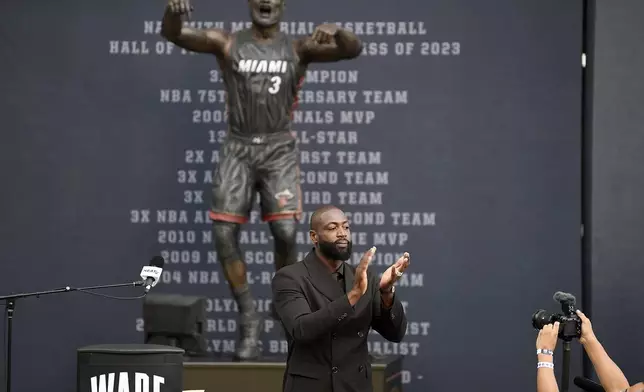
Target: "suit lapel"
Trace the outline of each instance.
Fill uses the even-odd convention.
[[[318,259],[314,252],[312,250],[306,257],[303,262],[309,273],[309,279],[313,286],[326,297],[331,301],[345,295],[337,281],[329,270],[322,261]],[[351,282],[353,282],[353,274],[351,274],[352,277]],[[345,277],[345,285],[347,280]],[[346,267],[345,271],[349,269]]]

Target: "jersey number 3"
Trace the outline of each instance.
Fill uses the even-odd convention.
[[[268,89],[269,94],[275,94],[279,92],[281,85],[281,77],[278,76],[274,76],[270,79],[271,85]]]

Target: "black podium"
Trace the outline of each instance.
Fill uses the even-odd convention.
[[[117,391],[121,390],[153,392],[183,392],[183,362],[184,350],[174,347],[146,344],[109,344],[83,347],[77,350],[77,392]],[[121,384],[128,384],[127,388],[119,389]]]

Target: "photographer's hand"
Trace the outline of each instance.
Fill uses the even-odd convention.
[[[553,353],[557,343],[559,328],[559,322],[555,322],[554,324],[545,325],[539,332],[536,342],[536,347],[539,352],[537,356],[538,360],[537,370],[537,392],[558,392],[558,388],[554,372]]]
[[[630,387],[627,391],[628,392],[644,392],[644,382],[640,382],[640,383],[634,385]]]
[[[576,310],[577,314],[581,321],[581,336],[579,340],[582,345],[584,345],[589,342],[596,339],[590,320],[579,310]]]
[[[577,314],[582,321],[580,342],[583,346],[594,367],[600,381],[606,392],[623,391],[629,389],[629,383],[619,367],[614,363],[596,337],[593,331],[590,320],[581,311],[577,310]]]
[[[544,326],[539,332],[536,343],[536,348],[539,350],[543,350],[554,351],[556,346],[559,329],[559,322],[555,322],[554,324],[549,324]]]

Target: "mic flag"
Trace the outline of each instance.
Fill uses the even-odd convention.
[[[146,282],[144,284],[146,293],[153,287],[157,284],[159,280],[163,270],[163,266],[165,262],[162,256],[156,256],[150,261],[150,265],[143,268],[140,274],[141,278]]]

